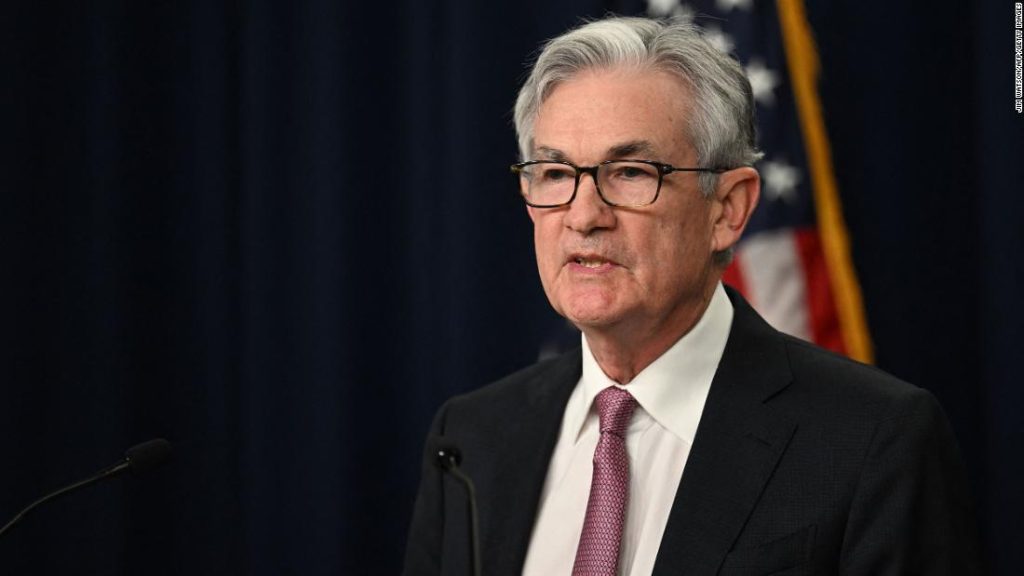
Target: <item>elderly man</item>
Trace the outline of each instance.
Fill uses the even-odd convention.
[[[477,483],[483,573],[490,575],[963,574],[977,572],[974,535],[961,464],[947,422],[933,397],[923,390],[775,331],[719,279],[759,197],[751,90],[738,63],[712,48],[690,22],[612,18],[587,24],[547,43],[519,95],[514,116],[523,161],[513,166],[532,221],[540,280],[553,307],[583,331],[582,347],[444,404],[434,420],[432,434],[461,447],[463,471]],[[410,534],[405,574],[469,574],[470,540],[465,498],[456,482],[434,466],[428,453]]]

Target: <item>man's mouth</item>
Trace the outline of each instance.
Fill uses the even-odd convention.
[[[587,268],[596,269],[603,265],[608,263],[608,261],[602,259],[588,258],[576,257],[573,261],[577,264]]]
[[[598,270],[604,268],[609,268],[618,264],[607,258],[594,254],[574,254],[568,259],[568,263],[574,264],[580,267],[590,270]]]

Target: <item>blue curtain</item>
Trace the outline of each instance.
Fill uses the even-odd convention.
[[[0,22],[0,61],[3,65],[0,179],[3,311],[0,321],[0,522],[34,498],[118,459],[126,446],[160,435],[175,443],[174,461],[150,476],[112,481],[40,509],[0,541],[0,572],[14,574],[397,574],[427,425],[439,403],[531,362],[560,321],[548,308],[534,269],[531,229],[507,167],[517,157],[510,116],[516,89],[538,44],[587,16],[643,10],[642,2],[209,2],[193,1],[28,3],[6,8]],[[1016,373],[1022,338],[1021,190],[1024,120],[1013,112],[1012,4],[964,8],[949,0],[919,11],[888,4],[884,14],[856,2],[808,2],[823,63],[822,91],[838,174],[880,366],[938,394],[953,422],[968,464],[993,573],[1010,574],[1021,562],[1021,388]]]

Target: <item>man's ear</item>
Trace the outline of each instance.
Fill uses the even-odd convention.
[[[741,167],[721,173],[712,201],[716,205],[712,212],[712,249],[717,252],[724,251],[737,243],[758,202],[760,194],[760,175],[753,167]]]

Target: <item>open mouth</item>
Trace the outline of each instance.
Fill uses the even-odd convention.
[[[577,257],[573,259],[574,264],[575,263],[586,268],[592,269],[596,269],[607,264],[610,264],[610,262],[606,260],[595,258],[591,258]]]
[[[567,263],[583,269],[596,271],[604,269],[609,269],[619,264],[601,255],[590,253],[578,253],[576,254],[570,254]]]

